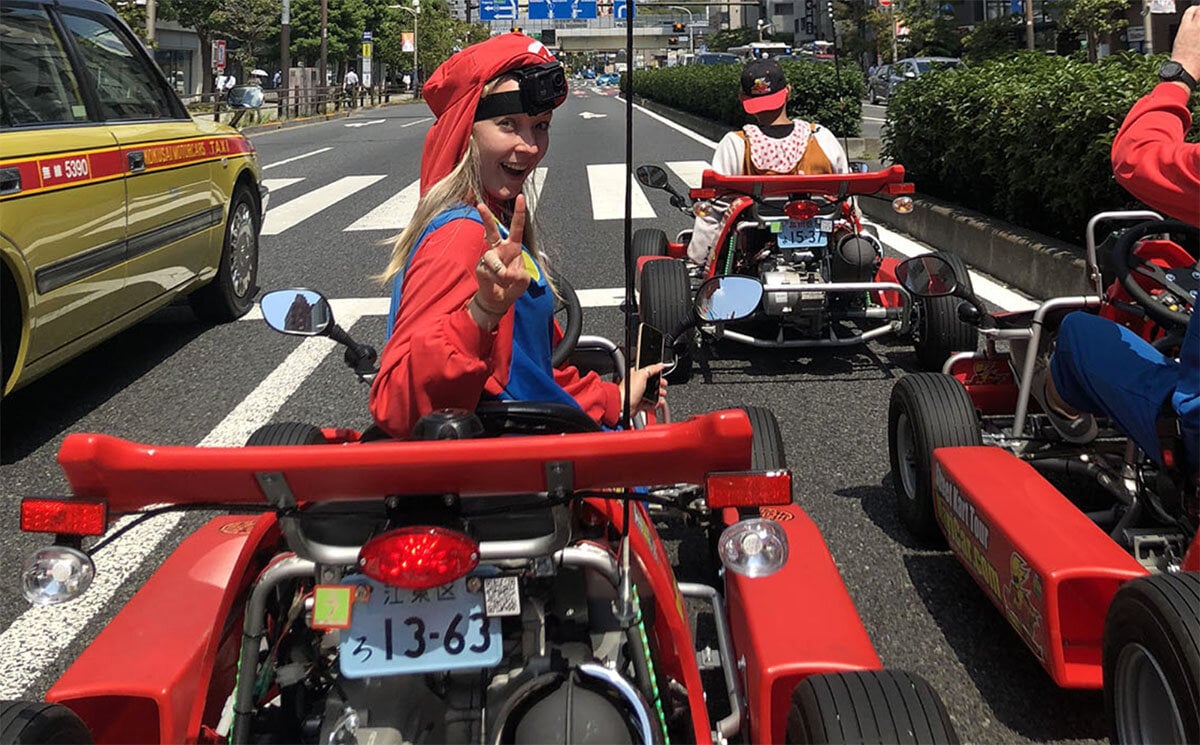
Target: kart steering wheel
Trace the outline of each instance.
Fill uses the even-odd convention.
[[[511,434],[526,435],[575,433],[601,431],[600,426],[582,410],[572,405],[547,402],[513,401],[486,401],[478,404],[474,412],[482,422],[485,433],[489,435],[507,435]]]
[[[1189,266],[1164,268],[1136,254],[1135,249],[1139,240],[1148,235],[1175,232],[1187,233],[1193,241],[1200,241],[1200,228],[1175,220],[1157,221],[1153,220],[1139,224],[1121,233],[1112,250],[1113,261],[1117,277],[1128,294],[1146,313],[1149,318],[1164,328],[1182,328],[1188,324],[1190,313],[1169,308],[1162,301],[1167,294],[1194,308],[1200,288],[1200,281],[1195,264]],[[1163,294],[1156,296],[1147,291],[1137,280],[1139,276],[1148,279],[1163,290]]]
[[[552,271],[550,273],[553,284],[557,292],[555,299],[554,315],[562,329],[563,336],[552,350],[551,365],[556,369],[573,353],[582,331],[582,308],[573,286],[559,273]]]

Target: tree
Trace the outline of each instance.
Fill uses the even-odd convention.
[[[1023,46],[1023,17],[1017,14],[990,19],[977,23],[973,30],[963,39],[963,56],[966,61],[973,64],[989,59],[1006,56]]]
[[[246,71],[259,67],[259,54],[261,49],[275,40],[279,35],[281,16],[281,0],[226,0],[211,15],[212,22],[230,37],[241,42],[240,46],[232,53]]]
[[[212,71],[212,56],[211,43],[216,36],[217,26],[212,17],[221,4],[221,0],[159,0],[157,13],[159,18],[172,18],[186,28],[191,28],[196,32],[200,45],[203,71]]]
[[[747,45],[757,40],[757,30],[749,28],[739,28],[720,30],[705,36],[705,43],[710,52],[722,52],[734,47]],[[763,38],[770,39],[769,33]]]
[[[893,21],[895,17],[892,13],[878,8],[872,8],[865,13],[864,20],[867,26],[873,33],[876,53],[879,58],[889,63],[897,61],[892,57],[894,30]],[[899,45],[898,52],[905,47]]]
[[[1087,42],[1088,59],[1092,62],[1097,62],[1097,47],[1100,39],[1125,27],[1128,21],[1122,16],[1128,5],[1128,0],[1061,0],[1060,7],[1059,23],[1063,28],[1083,34]]]
[[[910,55],[943,56],[958,56],[961,52],[961,44],[951,6],[945,4],[945,0],[906,0],[902,8],[898,9],[897,13],[909,30],[907,49]]]
[[[365,21],[368,15],[368,5],[366,0],[327,0],[327,60],[331,70],[336,70],[339,62],[358,56],[362,32],[366,30]],[[291,4],[291,53],[296,65],[316,66],[320,58],[320,3],[316,0],[294,0]]]

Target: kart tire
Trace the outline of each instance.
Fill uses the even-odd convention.
[[[277,422],[264,425],[250,435],[245,446],[279,446],[302,445],[319,445],[328,443],[320,428],[310,424],[298,422]]]
[[[632,237],[632,248],[634,261],[645,256],[668,256],[668,237],[665,232],[659,229],[642,228],[635,231]]]
[[[932,687],[921,677],[901,671],[881,670],[809,675],[793,691],[787,719],[785,743],[958,743],[959,739],[943,703]]]
[[[65,744],[70,743],[89,744],[94,742],[93,736],[78,715],[66,706],[41,702],[5,701],[0,703],[0,742],[4,745]]]
[[[786,458],[782,434],[776,417],[770,408],[756,406],[742,406],[736,407],[746,412],[752,426],[752,458],[749,470],[779,470],[787,468]]]
[[[689,322],[691,317],[692,296],[685,263],[680,260],[661,260],[648,263],[642,268],[640,286],[640,320],[662,331],[665,337],[675,333]],[[689,328],[675,341],[676,365],[666,377],[671,384],[687,383],[692,373],[692,345],[695,329]]]
[[[941,370],[944,363],[955,352],[976,350],[978,333],[975,327],[959,319],[957,309],[963,301],[954,295],[919,299],[918,316],[914,329],[914,348],[919,365],[923,370],[937,372]],[[958,255],[940,251],[934,254],[947,261],[952,267],[961,287],[969,291],[974,291],[967,266]]]
[[[933,451],[942,447],[982,445],[980,427],[973,402],[963,385],[955,378],[938,373],[916,373],[902,377],[893,388],[890,399],[888,418],[888,446],[898,517],[910,533],[923,544],[941,547],[945,542],[935,518],[932,476]]]
[[[1129,581],[1119,589],[1108,609],[1103,632],[1103,670],[1105,706],[1112,743],[1155,742],[1200,742],[1200,622],[1196,609],[1200,607],[1200,572],[1182,572],[1177,574],[1159,574]]]
[[[260,220],[257,201],[249,188],[243,184],[234,189],[225,224],[223,248],[219,260],[218,272],[212,281],[189,296],[189,302],[197,316],[206,321],[220,323],[236,320],[247,313],[253,306],[258,289],[256,281],[258,272]]]

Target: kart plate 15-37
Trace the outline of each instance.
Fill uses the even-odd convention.
[[[772,231],[777,233],[777,245],[781,248],[803,248],[824,245],[833,229],[832,219],[788,219],[772,224]]]

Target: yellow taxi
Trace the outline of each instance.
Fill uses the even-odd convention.
[[[185,295],[200,318],[216,322],[234,320],[250,310],[257,290],[258,242],[267,196],[253,144],[235,130],[215,122],[192,119],[144,47],[107,4],[94,0],[5,0],[0,7],[0,355],[5,395]]]

